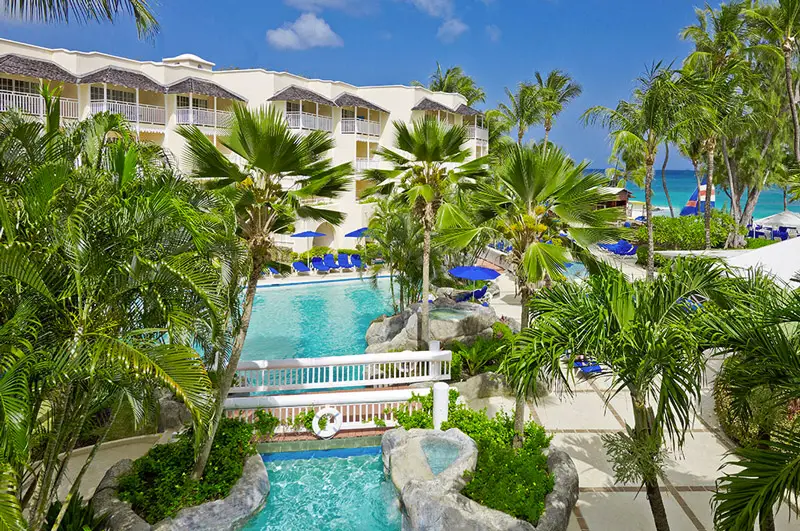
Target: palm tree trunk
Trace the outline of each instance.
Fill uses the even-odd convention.
[[[785,68],[786,84],[793,126],[794,140],[793,147],[796,160],[800,164],[800,120],[798,117],[796,96],[792,86],[792,68],[793,42],[788,40],[782,44],[785,62]]]
[[[201,451],[197,458],[192,475],[192,479],[199,480],[202,476],[213,446],[215,435],[224,410],[224,403],[232,384],[247,334],[251,318],[257,283],[264,265],[264,261],[253,259],[253,266],[248,281],[245,293],[245,297],[240,324],[231,352],[230,358],[222,378],[220,380],[214,416],[211,420],[211,426]],[[217,370],[222,369],[217,366]]]
[[[525,395],[518,392],[516,396],[514,420],[514,427],[513,448],[522,448],[524,440],[525,412],[526,399]],[[528,288],[524,285],[520,285],[521,303],[521,330],[528,326],[529,322],[529,304],[530,296]]]
[[[662,165],[661,172],[662,184],[668,205],[670,210],[670,214],[673,219],[675,216],[674,211],[670,196],[668,190],[665,172],[669,158],[669,143],[665,141],[665,157]]]
[[[524,133],[524,129],[521,123],[518,127],[518,145],[522,145]]]
[[[711,250],[711,202],[714,171],[714,163],[716,143],[716,138],[712,137],[709,141],[708,146],[708,163],[707,161],[708,170],[705,200],[704,210],[705,240],[705,250]]]
[[[644,404],[642,397],[637,396],[637,393],[631,390],[631,398],[634,417],[634,436],[644,442],[650,438],[656,436],[653,432],[654,428],[654,416],[652,410]],[[646,477],[644,481],[648,500],[655,525],[656,531],[670,531],[670,528],[667,516],[658,482],[657,477]]]
[[[647,256],[647,279],[651,281],[654,277],[654,241],[652,211],[652,184],[654,172],[653,164],[653,160],[648,160],[646,164],[645,192],[646,212],[646,222],[648,243]]]
[[[670,531],[670,528],[666,512],[657,480],[645,482],[647,497],[649,502],[655,525],[657,531]]]
[[[699,191],[701,184],[701,178],[699,169],[699,165],[698,161],[694,160],[691,162],[693,163],[694,173],[695,178],[698,191]]]
[[[783,189],[783,209],[784,211],[788,210],[788,204],[787,189],[785,186]]]
[[[545,128],[545,133],[543,141],[543,152],[545,156],[547,153],[548,141],[549,137],[549,133],[551,129],[551,125],[546,125]]]
[[[425,202],[424,219],[423,264],[422,295],[422,307],[420,323],[421,335],[420,340],[423,348],[427,348],[430,340],[429,327],[429,309],[428,296],[430,289],[430,263],[431,241],[431,235],[433,224],[433,205],[429,202]]]

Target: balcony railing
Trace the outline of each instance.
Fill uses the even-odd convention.
[[[477,127],[472,125],[467,127],[469,139],[475,139],[479,140],[488,141],[488,129],[481,127]]]
[[[200,126],[223,128],[227,128],[231,126],[233,113],[226,111],[217,111],[199,108],[178,108],[176,114],[177,124],[192,124]]]
[[[368,158],[355,158],[354,169],[357,171],[361,171],[374,168],[378,168],[380,164],[379,160]]]
[[[329,132],[333,132],[333,121],[331,117],[323,116],[302,112],[287,112],[285,117],[290,128],[294,129],[313,130],[320,130]]]
[[[91,101],[91,113],[109,112],[123,115],[128,121],[149,124],[165,125],[166,112],[164,107],[144,104],[139,104],[114,101]]]
[[[379,122],[350,118],[342,119],[342,134],[352,134],[356,133],[364,135],[375,136],[380,136],[380,124]]]
[[[29,94],[6,91],[0,91],[0,111],[15,109],[19,109],[22,113],[32,115],[43,115],[44,111],[44,101],[41,95],[35,94]],[[78,119],[78,101],[75,99],[65,98],[61,98],[60,103],[60,110],[62,118],[71,119]]]

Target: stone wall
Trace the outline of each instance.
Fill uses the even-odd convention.
[[[117,494],[118,478],[130,471],[133,462],[128,459],[120,461],[110,468],[96,490],[93,499],[97,514],[106,513],[110,515],[108,527],[112,531],[235,531],[241,529],[251,517],[262,510],[266,503],[270,488],[267,472],[260,455],[254,455],[247,459],[241,479],[234,485],[226,498],[183,509],[174,517],[166,519],[151,526],[132,511],[129,504],[118,499]]]

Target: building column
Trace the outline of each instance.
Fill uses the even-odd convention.
[[[44,123],[44,99],[42,95],[43,87],[43,82],[42,78],[39,78],[39,93],[38,97],[39,105],[40,109],[39,110],[40,120],[41,118]]]
[[[104,88],[103,95],[103,111],[107,113],[108,109],[107,102],[108,104],[107,84],[105,81],[103,84],[103,90]]]
[[[136,129],[137,139],[140,139],[140,97],[139,88],[136,88],[135,91],[136,115]]]
[[[189,124],[193,124],[194,123],[193,118],[193,95],[190,91],[189,96]]]
[[[314,128],[316,129],[320,129],[319,122],[319,104],[315,102],[315,121]]]
[[[216,146],[217,131],[217,123],[218,119],[217,114],[217,98],[215,95],[213,99],[214,123],[213,136],[214,145]]]

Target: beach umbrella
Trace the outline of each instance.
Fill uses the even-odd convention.
[[[756,224],[771,227],[788,227],[798,229],[800,229],[800,214],[790,211],[785,211],[763,218],[759,219],[755,221]]]
[[[327,235],[324,233],[312,231],[305,231],[303,232],[299,232],[290,236],[296,238],[311,238],[323,236]],[[310,263],[310,254],[307,258],[307,265],[311,264]]]
[[[345,237],[358,238],[360,238],[368,235],[368,229],[367,227],[363,227],[346,234],[345,233]]]
[[[486,280],[493,280],[500,276],[500,273],[492,269],[478,266],[461,266],[450,269],[448,272],[455,277],[473,281]]]

